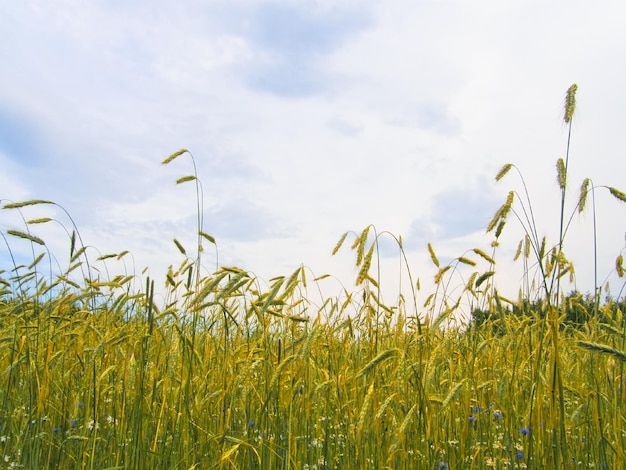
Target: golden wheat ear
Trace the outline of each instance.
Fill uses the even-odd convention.
[[[609,355],[626,363],[626,352],[619,350],[608,345],[594,342],[584,341],[577,341],[575,344],[580,347],[588,350],[605,354]]]
[[[188,150],[183,148],[176,152],[172,154],[160,163],[164,165],[168,164],[175,159],[181,155],[188,152]]]
[[[610,193],[616,198],[622,201],[622,202],[626,202],[626,194],[619,190],[613,187],[607,187]]]
[[[567,170],[565,162],[563,158],[559,158],[556,165],[557,171],[557,182],[560,188],[560,189],[564,190],[566,188],[567,176]]]
[[[590,178],[585,178],[582,183],[580,188],[580,192],[578,204],[578,212],[581,213],[583,212],[586,206],[587,197],[589,192],[589,186],[591,182]]]
[[[573,117],[575,111],[576,105],[576,92],[578,87],[577,84],[572,84],[568,89],[566,95],[565,102],[564,123],[570,123]]]
[[[500,181],[509,171],[513,166],[512,164],[508,163],[507,163],[500,169],[495,178],[496,181]]]

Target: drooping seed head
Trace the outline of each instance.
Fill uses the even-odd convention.
[[[591,180],[588,178],[586,178],[581,185],[580,192],[580,194],[578,204],[578,212],[581,213],[584,211],[586,205],[587,197],[589,190],[589,185]]]
[[[500,181],[509,171],[512,167],[513,165],[510,163],[508,163],[504,165],[497,174],[495,178],[496,181]]]

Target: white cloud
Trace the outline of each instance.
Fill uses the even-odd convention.
[[[553,237],[557,198],[553,162],[565,152],[566,129],[561,120],[562,96],[572,81],[580,84],[572,145],[570,173],[572,188],[588,175],[598,184],[621,186],[626,163],[621,157],[624,100],[620,55],[626,40],[620,21],[626,9],[620,2],[602,2],[592,8],[568,2],[385,2],[317,2],[306,5],[290,1],[140,2],[65,2],[53,4],[34,0],[7,5],[1,25],[7,39],[0,46],[4,66],[0,82],[0,120],[14,124],[11,143],[0,147],[12,164],[1,167],[0,198],[38,197],[58,201],[74,215],[82,232],[105,251],[132,248],[140,264],[167,265],[176,254],[172,236],[193,245],[195,198],[192,186],[175,187],[174,180],[193,171],[190,160],[183,157],[164,168],[159,162],[182,146],[193,151],[205,194],[205,231],[219,238],[220,260],[270,275],[283,274],[304,262],[318,272],[334,268],[351,275],[352,266],[341,268],[327,255],[342,232],[372,224],[402,235],[410,249],[412,233],[419,220],[446,257],[455,257],[462,242],[490,243],[475,232],[490,219],[510,186],[523,190],[513,175],[496,186],[491,179],[505,161],[520,166],[532,197],[538,222]],[[618,203],[598,193],[605,265],[622,248],[625,228]],[[572,252],[581,259],[580,276],[588,278],[588,238],[572,231]],[[416,271],[427,270],[422,254],[415,252]]]

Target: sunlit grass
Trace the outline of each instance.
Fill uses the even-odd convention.
[[[53,219],[25,217],[50,201],[3,203],[3,213],[19,211],[24,225],[1,233],[11,264],[0,271],[0,465],[4,468],[177,468],[326,469],[620,468],[626,460],[625,384],[626,328],[623,300],[580,302],[563,294],[558,280],[572,269],[562,254],[568,219],[561,213],[561,238],[552,250],[538,238],[528,207],[515,208],[512,197],[498,212],[489,227],[494,233],[493,254],[476,247],[444,267],[430,244],[427,248],[437,270],[435,290],[421,305],[415,300],[418,281],[409,275],[413,295],[391,304],[381,300],[376,265],[378,236],[373,226],[342,237],[333,251],[353,249],[357,265],[355,289],[333,296],[320,296],[327,276],[311,280],[305,267],[265,282],[236,267],[220,267],[211,275],[200,275],[203,242],[216,243],[204,230],[198,201],[198,242],[193,259],[176,239],[183,260],[157,281],[138,275],[106,276],[108,263],[123,263],[127,253],[90,256],[70,218],[68,233],[69,261],[62,269],[43,239],[30,230]],[[500,234],[510,211],[529,224],[517,254],[527,264],[536,254],[545,296],[541,299],[502,299],[492,283]],[[463,305],[475,313],[471,321],[451,321]],[[199,201],[202,189],[195,175],[181,177],[176,183],[195,182]],[[30,249],[30,261],[19,263],[16,246]],[[566,114],[571,122],[574,100],[568,93]],[[619,255],[614,270],[623,278],[623,257]],[[575,308],[582,321],[569,322],[568,312]],[[163,161],[168,164],[187,153],[181,150]],[[471,270],[467,278],[457,275],[463,267]],[[507,166],[497,175],[500,180],[513,166]]]

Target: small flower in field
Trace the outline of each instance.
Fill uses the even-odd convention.
[[[476,421],[476,417],[472,415],[471,414],[468,418],[468,419],[470,423],[474,423]]]
[[[520,431],[523,436],[526,436],[530,434],[530,429],[527,427],[522,427]]]
[[[493,414],[494,419],[498,420],[502,418],[503,416],[503,414],[501,410],[495,410]]]
[[[78,424],[78,420],[75,418],[73,418],[70,422],[70,424],[72,429],[76,428]]]
[[[62,429],[61,426],[57,426],[52,429],[52,432],[56,434],[60,432],[61,432]]]
[[[79,410],[80,409],[84,408],[84,402],[80,401],[79,400],[77,407],[78,405]]]
[[[255,421],[251,419],[250,421],[249,419],[248,426],[252,428],[253,427],[254,427],[256,423],[255,422]]]
[[[438,469],[441,470],[449,470],[449,468],[447,464],[443,461],[441,461],[440,460]]]
[[[515,458],[518,460],[522,460],[524,459],[524,455],[523,452],[519,451],[515,454]]]

